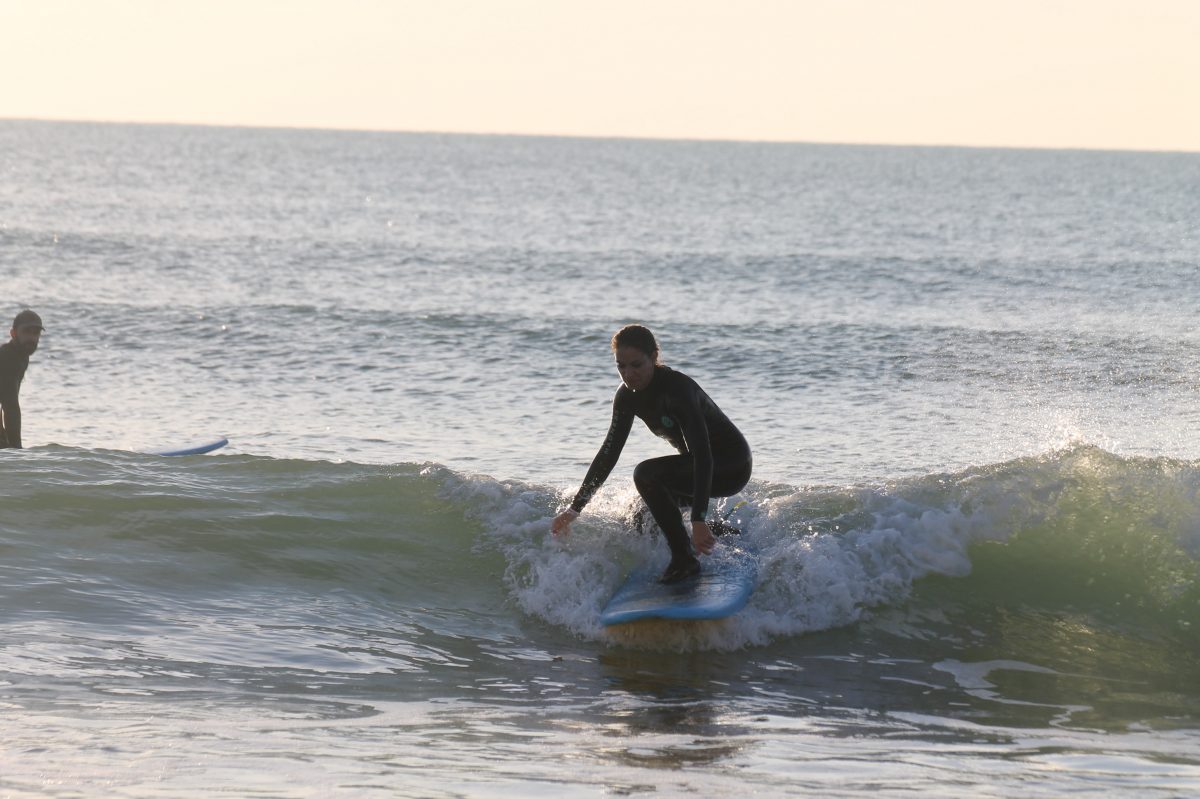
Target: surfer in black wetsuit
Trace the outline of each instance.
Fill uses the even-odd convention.
[[[672,559],[659,581],[669,584],[697,574],[701,566],[692,548],[705,555],[712,551],[716,540],[706,518],[709,498],[734,495],[748,483],[752,466],[751,452],[745,438],[692,378],[658,363],[659,348],[649,329],[633,324],[618,331],[611,343],[622,384],[614,397],[612,422],[606,437],[569,509],[557,515],[551,524],[554,535],[563,535],[613,469],[625,444],[635,416],[641,419],[653,433],[667,440],[681,454],[650,459],[639,464],[633,472],[634,483],[670,546]],[[678,509],[685,504],[691,507],[691,542]]]
[[[19,390],[29,363],[29,358],[37,349],[43,327],[40,317],[34,311],[27,309],[18,313],[13,322],[10,341],[0,346],[0,448],[22,448],[21,427],[21,411],[19,401]]]

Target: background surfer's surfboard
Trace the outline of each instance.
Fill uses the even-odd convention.
[[[157,451],[150,453],[158,455],[167,456],[195,455],[207,453],[223,447],[228,444],[228,438],[220,438],[209,442],[197,445],[187,447]]]

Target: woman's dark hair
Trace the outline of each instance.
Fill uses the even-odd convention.
[[[633,324],[622,327],[613,337],[610,345],[613,352],[622,347],[633,347],[644,353],[657,364],[659,353],[659,347],[651,331],[644,326]]]

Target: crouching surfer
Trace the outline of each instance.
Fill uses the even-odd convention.
[[[751,476],[752,460],[750,449],[742,434],[692,378],[659,363],[659,347],[651,331],[640,325],[627,325],[613,335],[611,346],[622,383],[614,396],[612,421],[605,439],[569,508],[555,517],[551,527],[554,536],[563,535],[610,474],[625,445],[635,417],[640,418],[653,433],[667,440],[680,454],[642,461],[633,472],[635,486],[666,539],[671,551],[671,561],[659,581],[670,584],[698,574],[701,568],[695,553],[709,554],[716,543],[706,516],[710,497],[727,497],[742,491]],[[690,540],[679,510],[681,505],[690,505],[691,531]]]

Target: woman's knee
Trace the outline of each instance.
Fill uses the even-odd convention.
[[[636,466],[633,472],[633,480],[639,491],[656,485],[661,484],[661,469],[652,461],[643,461]]]

